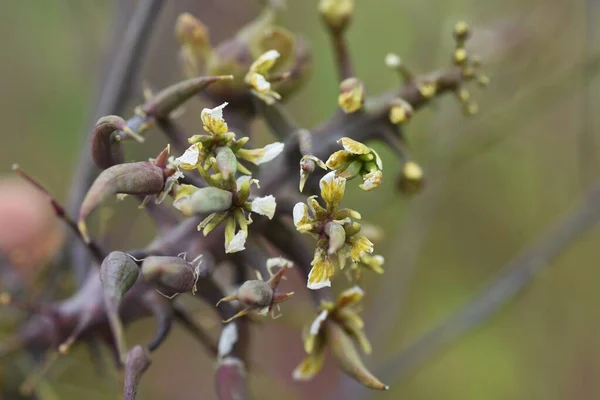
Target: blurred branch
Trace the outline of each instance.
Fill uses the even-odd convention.
[[[404,350],[384,364],[379,370],[384,379],[391,379],[408,374],[450,343],[484,322],[530,284],[537,273],[550,266],[552,261],[574,241],[595,225],[600,217],[600,181],[586,196],[583,202],[565,219],[557,224],[539,239],[534,245],[517,256],[504,268],[504,272],[470,302],[440,324],[423,335]]]
[[[158,16],[164,0],[145,0],[138,3],[124,35],[118,35],[119,39],[114,42],[119,46],[113,63],[105,80],[100,86],[103,90],[91,125],[101,116],[118,113],[122,110],[129,95],[132,83],[140,68],[151,34],[151,29]],[[93,163],[88,151],[88,141],[86,140],[82,149],[76,169],[77,173],[71,185],[68,210],[70,214],[76,213],[91,183],[97,174],[97,170]],[[76,278],[79,283],[83,282],[89,265],[89,258],[83,245],[75,241],[72,235],[66,243],[69,254],[71,265],[75,272]],[[117,2],[117,13],[122,9]]]

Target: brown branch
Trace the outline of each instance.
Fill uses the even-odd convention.
[[[140,68],[151,34],[151,30],[164,2],[160,0],[146,0],[139,2],[132,18],[124,34],[117,34],[118,51],[106,79],[100,86],[103,90],[93,118],[92,125],[102,116],[112,114],[117,114],[122,110],[129,95],[132,83]],[[71,185],[68,211],[72,214],[76,213],[91,183],[97,174],[97,170],[89,156],[88,141],[86,140],[82,149],[76,169],[77,173]],[[88,258],[83,245],[73,240],[73,236],[66,241],[66,246],[72,266],[76,274],[77,281],[82,284],[89,266]]]

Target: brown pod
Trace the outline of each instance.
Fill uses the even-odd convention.
[[[140,195],[144,196],[160,193],[164,185],[165,179],[163,169],[151,162],[137,162],[131,163],[115,165],[101,172],[88,191],[79,211],[78,226],[82,236],[86,242],[90,241],[85,220],[105,199],[113,195],[118,194]]]
[[[91,152],[94,163],[101,169],[106,169],[114,165],[121,164],[124,160],[124,153],[118,135],[118,131],[124,129],[127,123],[120,117],[111,115],[100,118],[96,124],[92,133],[91,140]]]
[[[172,294],[187,292],[195,289],[195,285],[198,277],[198,271],[193,265],[180,257],[166,256],[151,256],[144,259],[141,268],[142,276],[148,281],[154,283],[162,291]]]
[[[274,292],[268,283],[260,280],[250,280],[243,283],[238,290],[237,295],[239,301],[246,305],[261,308],[269,307],[272,303]]]
[[[135,345],[129,352],[125,366],[124,393],[124,400],[134,400],[137,393],[137,388],[142,375],[148,368],[151,363],[150,355],[148,350],[139,345]]]

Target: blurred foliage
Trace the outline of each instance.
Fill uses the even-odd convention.
[[[365,82],[367,93],[374,94],[397,85],[397,77],[382,64],[386,52],[395,51],[418,73],[449,65],[452,46],[451,28],[457,20],[466,20],[475,28],[471,47],[482,55],[493,84],[484,91],[472,90],[481,110],[480,116],[465,120],[456,101],[448,96],[415,117],[406,131],[416,157],[428,175],[428,190],[412,199],[401,198],[395,190],[394,178],[400,170],[392,155],[382,150],[386,176],[377,196],[366,196],[353,186],[346,205],[361,211],[364,219],[381,226],[387,234],[378,247],[387,260],[384,280],[366,279],[367,305],[364,312],[375,353],[366,361],[373,369],[466,301],[554,220],[566,213],[595,178],[598,167],[598,79],[590,60],[600,55],[600,29],[592,25],[600,15],[598,1],[538,0],[488,0],[406,1],[374,0],[357,2],[355,18],[348,35],[357,75]],[[557,399],[596,398],[600,396],[600,340],[595,333],[600,324],[597,258],[600,254],[600,233],[597,228],[571,247],[532,286],[482,328],[472,332],[411,374],[390,383],[391,392],[370,396],[382,399]],[[68,185],[89,120],[111,28],[112,2],[67,0],[50,2],[8,0],[0,4],[0,36],[6,53],[0,66],[2,137],[0,156],[5,174],[16,160],[63,200],[67,198]],[[266,373],[277,383],[278,391],[304,399],[310,389],[314,399],[337,398],[325,391],[337,388],[336,370],[329,368],[311,384],[292,383],[289,374],[302,355],[299,327],[312,315],[307,301],[290,309],[284,323],[270,322],[254,329],[256,374],[264,376],[251,386],[264,394]],[[291,112],[300,124],[310,128],[336,110],[337,84],[329,45],[316,14],[316,1],[290,0],[283,24],[308,36],[314,51],[314,75],[300,94],[289,102]],[[160,350],[141,386],[140,399],[191,398],[201,390],[205,399],[212,397],[212,362],[187,335],[178,329]],[[81,346],[52,370],[44,398],[113,399],[118,390],[113,370],[98,376]],[[157,88],[178,79],[172,25],[177,14],[192,2],[170,2],[156,31],[155,42],[142,78]],[[143,244],[149,237],[142,229],[149,223],[142,218],[118,242],[120,247]],[[223,21],[243,22],[247,16],[236,15],[232,0],[219,5]],[[115,223],[124,230],[123,217],[133,203],[116,206]],[[148,146],[129,155],[153,154],[163,140],[157,136]],[[189,126],[198,120],[200,104],[188,108],[184,119]],[[147,339],[148,322],[141,322],[127,334]],[[198,306],[198,317],[211,317],[208,310]],[[201,5],[189,10],[202,19]],[[211,19],[203,21],[211,28],[221,22]]]

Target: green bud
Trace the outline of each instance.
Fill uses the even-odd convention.
[[[231,176],[235,176],[237,169],[237,159],[235,155],[232,150],[228,147],[219,147],[215,150],[216,156],[216,163],[223,178],[223,179],[228,180]]]
[[[228,191],[214,187],[205,187],[197,190],[192,195],[183,197],[174,202],[174,206],[186,214],[189,215],[196,213],[210,213],[228,210],[232,204],[232,193]]]
[[[360,172],[363,167],[363,163],[359,160],[355,160],[351,162],[345,167],[337,172],[337,175],[344,178],[348,180],[353,178],[357,176]]]

